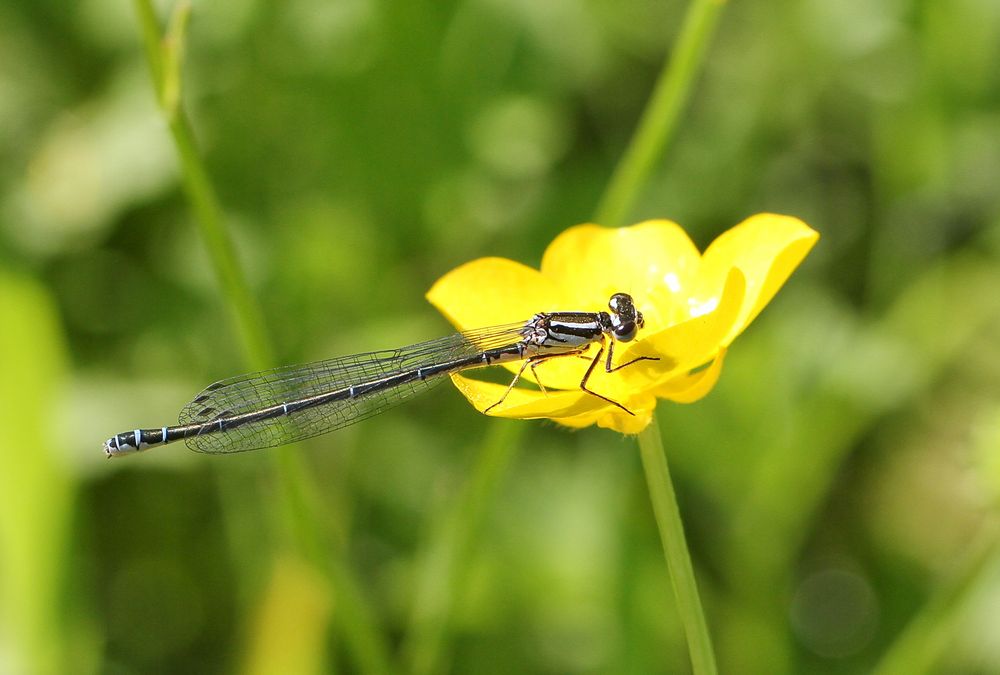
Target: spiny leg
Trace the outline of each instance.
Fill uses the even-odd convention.
[[[660,360],[659,357],[639,356],[623,364],[613,367],[611,366],[613,353],[614,341],[613,339],[608,346],[608,350],[605,368],[606,372],[609,373],[615,372],[640,361],[649,360]]]
[[[521,367],[499,400],[483,410],[484,415],[503,402],[517,383],[527,367],[530,366],[535,377],[536,382],[542,391],[547,394],[546,390],[539,380],[535,369],[538,364],[553,358],[578,354],[578,351],[536,356],[530,357],[523,362]]]
[[[538,378],[536,367],[539,361],[535,360],[529,362],[535,382],[543,394],[547,396],[547,391],[544,385],[539,377]]]
[[[580,386],[581,390],[610,403],[616,406],[631,415],[635,415],[633,412],[620,403],[587,388],[586,384],[600,360],[605,348],[604,342],[602,340],[600,348],[588,367],[581,381]]]
[[[542,355],[533,357],[528,360],[530,366],[537,385],[543,394],[547,395],[547,390],[538,375],[536,368],[538,364],[542,363],[554,358],[568,356],[575,356],[589,360],[589,357],[581,356],[581,350],[574,350],[574,351],[555,354]],[[522,366],[521,373],[524,370]]]

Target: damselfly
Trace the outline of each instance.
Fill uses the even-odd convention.
[[[613,367],[614,342],[630,342],[644,325],[643,317],[627,293],[612,294],[608,312],[539,312],[528,321],[468,331],[394,350],[370,352],[238,376],[209,385],[181,410],[178,425],[119,433],[103,443],[108,457],[126,454],[183,439],[191,450],[212,454],[232,453],[282,445],[339,429],[380,413],[443,380],[445,375],[470,369],[517,361],[524,362],[501,398],[486,411],[502,404],[528,366],[544,392],[534,368],[547,359],[582,355],[594,344],[600,345],[581,378],[580,389],[632,414],[624,405],[587,388],[588,381],[605,354],[604,370],[610,373],[644,360],[658,359],[642,355]]]

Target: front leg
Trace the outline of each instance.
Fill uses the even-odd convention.
[[[620,403],[598,393],[586,387],[588,381],[600,360],[605,348],[604,342],[602,341],[600,348],[588,367],[580,383],[580,389],[587,393],[603,400],[616,406],[627,413],[634,416],[633,412]],[[608,363],[610,364],[610,348]]]
[[[623,364],[621,364],[615,367],[612,367],[612,361],[613,349],[615,342],[613,338],[608,345],[608,351],[605,365],[605,369],[607,373],[615,372],[640,361],[649,360],[661,360],[657,357],[639,356]]]

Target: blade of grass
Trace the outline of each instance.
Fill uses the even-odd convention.
[[[248,364],[252,369],[261,370],[273,365],[272,353],[261,312],[250,290],[237,258],[231,239],[221,216],[221,211],[210,179],[198,152],[191,127],[179,104],[180,90],[179,54],[183,33],[174,33],[168,41],[161,37],[158,20],[149,0],[134,0],[141,25],[148,60],[157,96],[178,154],[184,191],[194,213],[195,221],[210,257],[214,273],[223,293]],[[182,31],[187,22],[176,18],[170,23],[176,31]],[[187,2],[181,2],[175,12],[186,13]]]
[[[461,508],[452,510],[444,520],[441,528],[433,535],[423,563],[407,640],[402,650],[410,672],[421,674],[437,672],[442,669],[442,656],[446,644],[450,619],[459,589],[464,582],[473,552],[477,533],[480,529],[487,508],[513,457],[523,425],[509,420],[496,420],[491,426],[476,461],[471,478],[456,502]]]
[[[165,38],[161,37],[159,23],[150,0],[134,0],[156,94],[177,150],[184,189],[211,260],[213,268],[250,367],[259,371],[273,365],[272,353],[262,314],[249,288],[222,217],[220,207],[211,180],[198,152],[192,129],[180,105],[181,91],[180,61],[189,6],[187,2],[180,2],[170,23],[171,33]],[[328,578],[337,596],[338,615],[350,649],[363,672],[380,673],[389,672],[388,650],[374,624],[373,613],[365,603],[363,594],[340,556],[335,554],[316,516],[316,501],[306,497],[312,490],[298,455],[286,446],[273,453],[275,471],[279,475],[288,521],[286,526],[302,558],[319,566]]]
[[[74,631],[80,629],[63,615],[72,558],[71,534],[77,485],[55,443],[39,442],[55,425],[53,411],[61,382],[66,376],[66,357],[55,303],[45,288],[30,279],[0,269],[0,376],[0,407],[4,412],[4,423],[0,425],[0,447],[4,456],[0,479],[0,646],[0,671],[39,673],[64,672],[70,665],[67,660]]]
[[[703,66],[706,53],[725,0],[693,0],[688,8],[675,46],[660,74],[649,102],[646,106],[637,129],[616,169],[596,211],[595,222],[608,226],[623,225],[640,191],[675,133],[679,119],[690,97],[692,87]]]
[[[249,647],[244,656],[246,662],[240,672],[244,675],[270,675],[276,673],[294,673],[298,675],[317,675],[328,672],[323,656],[326,651],[326,634],[321,628],[328,624],[328,617],[332,610],[326,580],[314,567],[295,559],[283,559],[279,558],[256,612]]]
[[[675,47],[663,69],[639,125],[598,206],[595,221],[604,225],[623,225],[639,193],[672,138],[697,76],[702,70],[708,47],[725,0],[693,0],[689,6]],[[679,612],[683,624],[695,675],[714,674],[717,670],[711,639],[701,603],[657,421],[656,416],[638,438],[646,478]]]
[[[994,564],[1000,556],[1000,531],[995,523],[987,526],[981,535],[979,544],[955,577],[940,589],[886,652],[878,665],[873,671],[873,675],[916,675],[933,671],[934,667],[951,646],[955,635],[960,629],[964,613],[987,577],[994,573]]]

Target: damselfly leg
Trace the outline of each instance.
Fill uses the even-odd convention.
[[[648,360],[659,360],[659,357],[640,356],[618,366],[612,367],[612,361],[614,344],[614,340],[607,342],[603,337],[598,343],[600,346],[597,353],[588,367],[580,383],[580,388],[584,391],[596,397],[606,401],[616,406],[627,413],[634,416],[636,414],[622,404],[596,392],[586,387],[586,385],[600,360],[606,347],[607,347],[607,356],[605,366],[606,373],[610,373],[615,372],[641,361]]]
[[[586,385],[597,365],[601,360],[606,348],[607,354],[605,365],[605,373],[611,373],[616,372],[641,361],[659,361],[659,357],[640,356],[632,359],[623,364],[612,367],[614,340],[607,341],[603,338],[598,341],[599,349],[593,358],[582,354],[583,350],[574,352],[536,356],[525,360],[500,399],[482,411],[487,413],[504,402],[523,374],[526,368],[530,366],[537,384],[543,393],[547,392],[536,370],[537,364],[556,358],[572,356],[582,357],[591,361],[580,383],[580,389],[589,394],[614,405],[629,414],[634,416],[633,412],[620,403],[590,389]]]
[[[579,355],[583,350],[557,354],[551,354],[535,356],[529,358],[522,363],[521,367],[516,374],[499,400],[487,407],[483,412],[486,413],[503,403],[523,374],[526,368],[530,366],[536,382],[542,392],[547,394],[547,391],[539,378],[535,367],[540,363],[556,358],[564,356]]]

